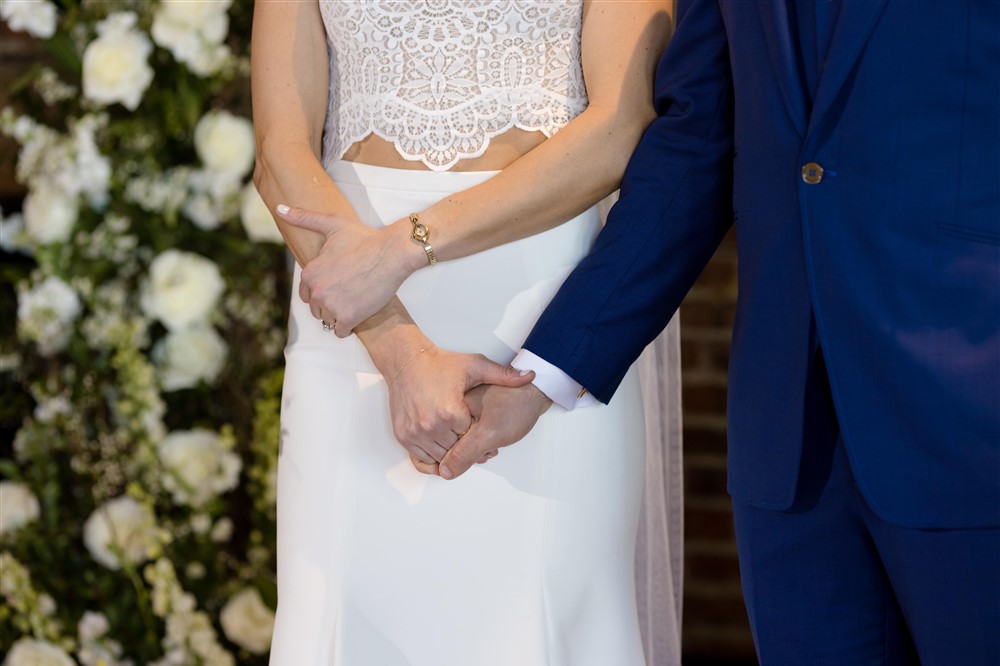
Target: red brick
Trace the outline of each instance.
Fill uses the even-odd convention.
[[[712,414],[725,415],[726,411],[727,390],[725,386],[714,385],[693,385],[689,384],[682,387],[683,408],[685,413],[702,414]]]
[[[685,488],[687,496],[724,497],[728,496],[726,488],[727,480],[725,468],[702,468],[685,465],[684,476]]]
[[[685,425],[683,432],[683,445],[686,453],[703,453],[716,454],[723,458],[727,452],[727,435],[725,430],[721,430]]]
[[[687,539],[700,539],[722,541],[731,541],[734,535],[732,514],[729,509],[720,509],[693,508],[689,503],[685,511],[685,535]]]
[[[740,574],[738,557],[735,552],[724,555],[702,554],[691,554],[686,558],[685,569],[685,574],[692,579],[711,581],[719,581],[726,580],[738,583]]]

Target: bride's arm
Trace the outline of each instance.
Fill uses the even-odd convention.
[[[483,184],[449,196],[419,214],[420,221],[430,229],[430,240],[439,261],[462,257],[550,229],[584,211],[617,188],[629,158],[643,131],[655,116],[652,104],[653,73],[671,31],[670,0],[589,0],[585,3],[581,42],[581,59],[589,100],[588,108],[554,135]],[[337,335],[349,335],[351,327],[381,307],[412,272],[429,264],[422,247],[410,239],[412,225],[406,217],[379,231],[357,228],[304,212],[311,207],[302,200],[286,199],[297,206],[285,218],[296,225],[324,232],[328,237],[339,236],[322,258],[304,271],[304,278],[312,292],[312,298],[338,315]],[[350,250],[339,251],[338,242]]]
[[[329,90],[327,44],[318,2],[258,1],[255,6],[252,45],[252,95],[257,154],[254,182],[271,212],[280,201],[296,201],[305,206],[356,221],[356,215],[349,202],[331,180],[319,161]],[[461,397],[466,389],[482,381],[521,385],[526,380],[482,357],[470,358],[436,349],[414,323],[398,299],[394,299],[355,330],[382,374],[390,381],[421,348],[432,363],[420,373],[406,373],[389,392],[393,405],[393,423],[410,453],[427,464],[443,457],[444,449],[433,440],[434,433],[411,436],[430,408],[444,416],[435,419],[440,440],[450,445],[451,427],[458,433],[468,429],[470,418]],[[318,256],[326,238],[314,232],[276,221],[296,260],[303,265]],[[444,387],[456,384],[444,399],[430,406],[421,399],[428,391],[401,389],[405,384],[423,379]],[[331,312],[320,312],[317,304],[310,304],[316,318],[336,316]]]

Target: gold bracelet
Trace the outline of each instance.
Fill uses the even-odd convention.
[[[432,344],[430,347],[422,348],[412,356],[399,368],[388,382],[387,387],[391,387],[395,380],[408,365],[421,354],[436,347]]]
[[[417,213],[409,213],[409,219],[412,225],[411,239],[415,242],[421,245],[427,257],[429,265],[434,265],[438,262],[433,247],[429,244],[430,231],[424,224],[420,223]]]

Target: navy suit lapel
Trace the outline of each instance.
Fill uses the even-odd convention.
[[[784,103],[795,128],[801,136],[805,136],[807,123],[806,108],[806,99],[802,82],[798,74],[789,23],[786,0],[766,0],[758,4],[759,10],[758,14],[763,27],[771,63],[776,75]]]
[[[816,127],[837,96],[858,59],[878,19],[886,7],[888,0],[870,0],[856,1],[846,0],[842,4],[827,58],[818,83],[809,124],[809,131]]]

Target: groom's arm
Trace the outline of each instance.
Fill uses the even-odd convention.
[[[524,346],[529,351],[566,373],[603,403],[609,401],[632,363],[668,322],[732,224],[733,93],[727,37],[717,1],[680,3],[677,32],[658,66],[656,86],[657,118],[640,141],[623,178],[620,201],[611,209],[607,222],[592,250],[567,280],[540,318]]]
[[[626,170],[619,198],[588,256],[573,271],[537,323],[524,348],[571,378],[562,388],[580,386],[603,402],[609,401],[628,369],[648,343],[662,330],[732,224],[733,92],[726,32],[717,0],[680,0],[677,30],[657,68],[655,94],[657,117],[644,134]],[[547,406],[549,398],[539,388],[555,393],[544,383],[517,389],[483,388],[510,397],[504,400],[482,399],[480,419],[441,462],[453,476],[461,474],[487,451],[509,444],[511,436],[524,436]],[[502,428],[490,412],[491,404],[505,404]],[[541,378],[552,375],[536,363]],[[559,395],[550,396],[570,408]],[[517,361],[526,366],[524,354]]]

